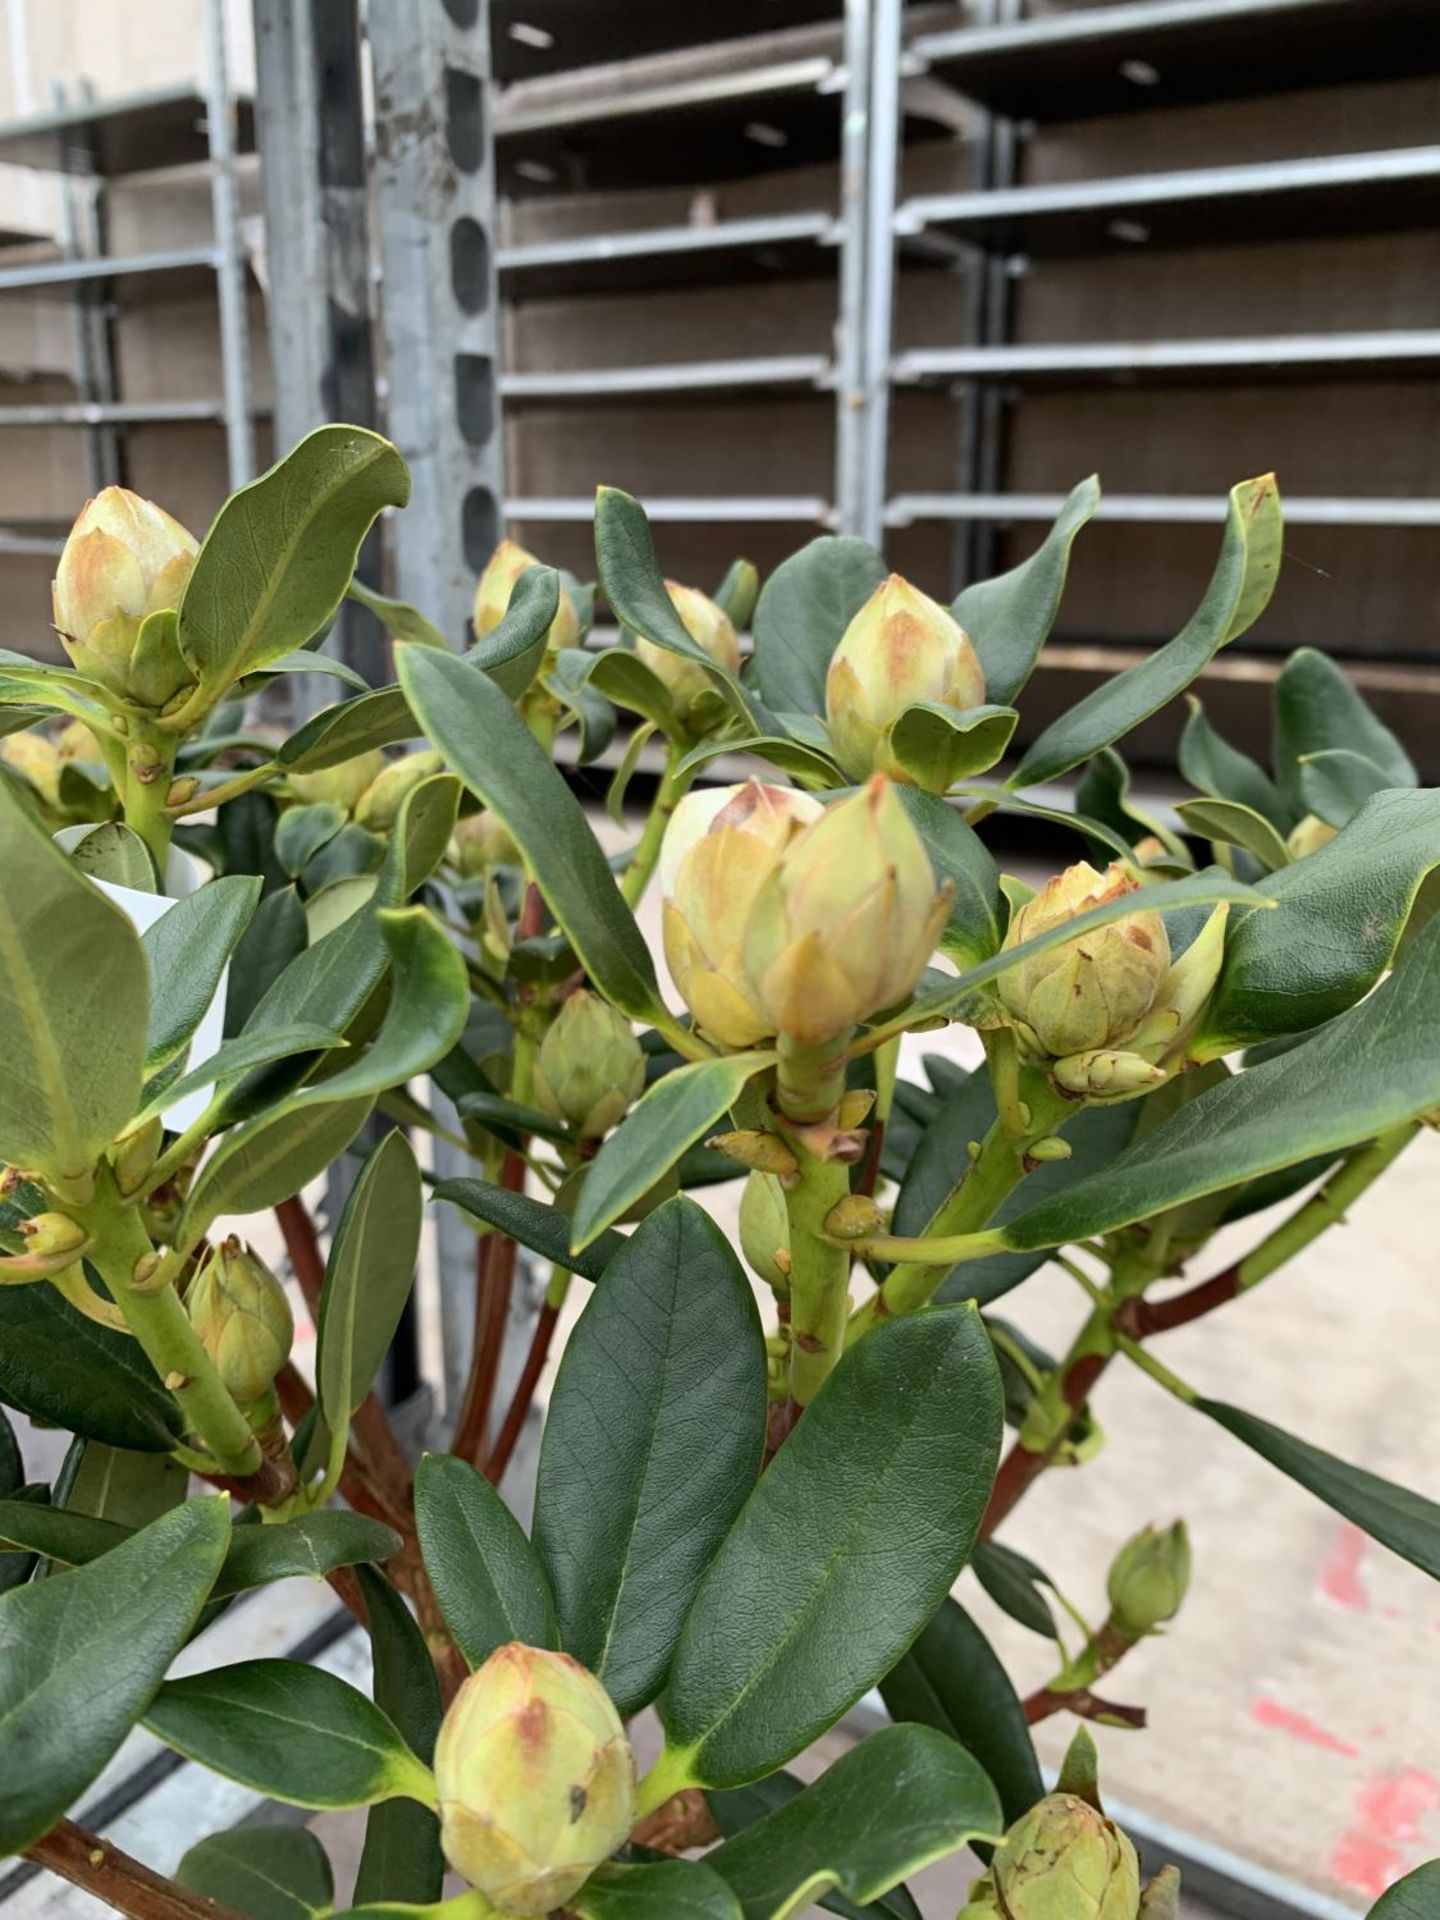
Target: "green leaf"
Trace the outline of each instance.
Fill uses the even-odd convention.
[[[371,750],[413,740],[420,730],[401,689],[390,685],[320,712],[284,742],[275,755],[275,766],[287,773],[306,773],[324,770]]]
[[[157,1112],[191,1093],[277,1061],[301,1055],[346,1047],[345,1037],[334,1030],[310,1023],[298,1023],[254,1034],[242,1034],[226,1042],[196,1068],[175,1081],[167,1082],[162,1091],[148,1103],[145,1113]]]
[[[1071,549],[1075,536],[1097,511],[1102,493],[1098,479],[1094,474],[1074,487],[1040,547],[1020,565],[993,579],[971,584],[953,601],[953,616],[972,638],[984,669],[987,698],[1002,705],[1013,702],[1028,680],[1056,619],[1067,575]]]
[[[1020,716],[1011,706],[983,705],[962,713],[940,703],[920,702],[906,708],[890,729],[889,744],[896,759],[917,785],[932,793],[943,794],[956,784],[986,771],[1003,757]]]
[[[278,1659],[245,1661],[164,1684],[151,1706],[144,1723],[165,1744],[209,1769],[275,1799],[310,1808],[362,1806],[401,1795],[434,1805],[434,1784],[428,1770],[407,1747],[391,1720],[354,1687],[321,1668]]]
[[[658,1692],[697,1585],[757,1478],[766,1435],[765,1343],[749,1282],[719,1228],[690,1199],[677,1195],[647,1217],[607,1268],[604,1284],[592,1294],[567,1344],[548,1409],[535,1495],[534,1545],[554,1591],[562,1647],[599,1678],[623,1717],[636,1712]]]
[[[738,754],[753,755],[777,767],[802,786],[824,788],[843,786],[846,779],[830,756],[805,740],[776,731],[708,739],[691,748],[679,762],[679,773],[689,773],[717,758]]]
[[[170,1662],[189,1637],[216,1575],[229,1531],[224,1497],[197,1499],[169,1513],[121,1546],[100,1564],[14,1590],[0,1598],[0,1774],[7,1786],[0,1808],[0,1856],[21,1851],[59,1819],[105,1766],[151,1701]]]
[[[570,1250],[571,1220],[564,1210],[483,1180],[461,1177],[436,1184],[434,1198],[451,1202],[554,1264],[564,1266],[589,1281],[598,1282],[612,1258],[625,1243],[623,1236],[613,1231],[602,1232],[579,1255]]]
[[[1002,1418],[999,1376],[979,1314],[965,1307],[933,1309],[880,1326],[846,1354],[754,1490],[703,1580],[679,1643],[660,1710],[668,1745],[699,1784],[730,1785],[759,1777],[807,1746],[892,1667],[948,1592],[974,1541],[995,1471]]]
[[[370,1111],[372,1098],[364,1096],[265,1113],[229,1132],[201,1168],[188,1197],[172,1245],[190,1250],[220,1215],[265,1211],[297,1192],[326,1169],[355,1138]]]
[[[1004,1826],[1008,1827],[1044,1795],[1045,1788],[1022,1705],[1004,1668],[980,1630],[954,1599],[948,1597],[905,1655],[879,1685],[892,1719],[924,1724],[949,1735],[975,1756],[999,1794]]]
[[[390,637],[449,650],[449,641],[418,609],[406,602],[379,594],[357,579],[352,579],[346,590],[346,596],[369,610],[381,621]]]
[[[1434,1920],[1435,1913],[1440,1912],[1440,1860],[1434,1860],[1421,1866],[1390,1887],[1370,1910],[1366,1920]]]
[[[611,1864],[601,1868],[570,1901],[569,1908],[583,1920],[678,1920],[741,1920],[741,1907],[730,1889],[705,1861],[671,1859],[636,1865]]]
[[[373,1655],[375,1705],[389,1715],[417,1757],[430,1765],[443,1711],[437,1675],[424,1636],[405,1603],[386,1579],[368,1568],[359,1573]],[[381,1900],[426,1903],[440,1899],[446,1870],[435,1813],[404,1798],[375,1805],[367,1817],[365,1841],[354,1890],[355,1902]]]
[[[1391,962],[1425,876],[1440,866],[1440,793],[1391,789],[1374,797],[1331,843],[1259,883],[1258,893],[1277,902],[1275,910],[1245,913],[1229,928],[1221,974],[1197,1047],[1209,1056],[1276,1035],[1302,1032],[1331,1018],[1367,993]]]
[[[24,1467],[22,1453],[12,1425],[0,1407],[0,1498],[8,1500],[24,1485]]]
[[[275,675],[306,674],[331,677],[360,692],[371,691],[369,684],[361,674],[334,655],[327,654],[313,644],[266,662],[262,673],[246,680],[245,690],[263,687]]]
[[[1242,803],[1220,799],[1205,798],[1176,803],[1176,810],[1187,830],[1215,842],[1241,847],[1255,857],[1269,873],[1290,865],[1290,855],[1285,841],[1266,817]]]
[[[211,1901],[256,1920],[318,1920],[334,1906],[334,1886],[330,1863],[319,1840],[306,1828],[268,1824],[242,1827],[209,1835],[187,1851],[174,1874],[180,1885]]]
[[[0,1028],[5,1034],[4,1074],[0,1078],[0,1162],[74,1176],[87,1171],[133,1113],[140,1097],[148,996],[145,963],[138,938],[125,914],[79,873],[0,780],[0,1000]]]
[[[994,1788],[970,1753],[929,1726],[905,1725],[883,1729],[842,1756],[810,1787],[712,1852],[706,1862],[736,1891],[746,1920],[797,1915],[832,1888],[858,1903],[875,1901],[912,1873],[950,1855],[974,1837],[998,1836],[1004,1821]],[[801,1905],[795,1897],[803,1890],[808,1897]]]
[[[1299,762],[1298,775],[1302,803],[1307,813],[1316,815],[1337,829],[1344,826],[1375,795],[1394,784],[1384,768],[1363,754],[1345,749],[1327,749],[1304,756]]]
[[[383,507],[405,505],[410,486],[404,461],[391,443],[359,427],[330,425],[311,432],[265,475],[233,494],[221,510],[203,543],[178,611],[178,638],[181,652],[211,694],[302,645],[325,627],[345,596],[362,540]]]
[[[72,842],[67,837],[65,843],[73,864],[89,878],[150,894],[157,893],[155,867],[142,839],[120,821],[111,821],[83,833],[81,838]]]
[[[1302,1044],[1209,1088],[1097,1172],[1005,1224],[1002,1233],[1005,1246],[1032,1249],[1083,1240],[1257,1176],[1372,1138],[1440,1103],[1440,927],[1437,921],[1416,940],[1389,981],[1368,999],[1338,1017]]]
[[[1019,788],[1052,780],[1128,732],[1183,691],[1219,650],[1249,628],[1266,608],[1278,573],[1283,534],[1279,495],[1273,474],[1242,483],[1231,490],[1229,512],[1219,560],[1201,605],[1179,636],[1144,660],[1095,689],[1044,730],[1028,749],[1008,784]]]
[[[165,1390],[132,1337],[100,1325],[77,1312],[49,1285],[0,1288],[0,1398],[34,1419],[113,1446],[137,1450],[169,1452],[181,1437],[183,1421],[174,1399]]]
[[[1331,749],[1348,749],[1375,763],[1386,774],[1385,786],[1415,787],[1417,779],[1414,763],[1398,739],[1373,713],[1337,663],[1315,649],[1301,648],[1289,656],[1275,684],[1273,762],[1280,791],[1296,816],[1306,810],[1302,786],[1301,763],[1307,757]]]
[[[368,1393],[391,1343],[413,1283],[423,1217],[422,1184],[416,1156],[402,1132],[390,1132],[370,1156],[351,1191],[334,1234],[321,1295],[317,1334],[316,1380],[319,1409],[333,1431],[344,1427]]]
[[[438,868],[445,855],[456,822],[463,784],[451,774],[434,774],[407,792],[390,833],[388,851],[376,894],[383,905],[400,906],[418,892]]]
[[[143,935],[142,945],[149,972],[149,1018],[144,1063],[146,1076],[178,1057],[189,1042],[216,994],[225,968],[256,912],[262,884],[257,876],[235,875],[215,878],[169,908]]]
[[[716,603],[739,632],[743,632],[750,626],[755,610],[761,583],[758,570],[752,562],[740,556],[730,564],[713,597]]]
[[[1181,736],[1178,753],[1180,771],[1190,785],[1216,799],[1224,799],[1250,807],[1282,831],[1294,823],[1294,813],[1286,805],[1268,773],[1254,759],[1232,746],[1212,726],[1197,695],[1186,695],[1189,715]]]
[[[629,1210],[679,1158],[725,1115],[749,1080],[774,1064],[774,1053],[756,1050],[685,1065],[654,1082],[602,1146],[585,1177],[574,1215],[572,1248],[579,1253]]]
[[[852,537],[821,536],[779,565],[762,588],[753,618],[754,674],[765,702],[778,711],[824,714],[827,667],[848,625],[888,575],[884,557],[864,541]]]
[[[417,1524],[423,1558],[445,1620],[471,1668],[480,1666],[498,1647],[513,1641],[549,1649],[559,1645],[552,1597],[539,1559],[519,1524],[496,1490],[471,1465],[448,1454],[425,1454],[417,1471],[415,1495]]]
[[[63,1499],[64,1512],[105,1520],[132,1532],[161,1517],[186,1498],[189,1479],[188,1470],[162,1453],[113,1448],[101,1442],[86,1441],[73,1481]]]
[[[998,950],[1003,934],[998,871],[982,841],[948,802],[912,786],[899,786],[895,790],[904,808],[924,840],[938,883],[951,882],[955,891],[949,919],[940,937],[941,950],[962,967],[983,961]]]
[[[795,1774],[782,1770],[739,1789],[711,1790],[704,1796],[723,1837],[728,1839],[746,1830],[770,1813],[786,1805],[804,1791],[804,1784]],[[878,1901],[860,1906],[838,1891],[831,1891],[819,1900],[822,1910],[843,1916],[843,1920],[922,1920],[920,1911],[908,1889],[900,1885]]]
[[[293,878],[299,876],[318,852],[337,837],[347,818],[340,808],[324,802],[291,806],[280,816],[275,835],[276,856],[285,872]]]
[[[432,741],[463,780],[507,826],[525,852],[539,887],[597,989],[634,1018],[650,1019],[661,1009],[652,960],[601,849],[563,778],[497,684],[462,660],[412,647],[399,649],[400,678]]]
[[[1052,1584],[1037,1565],[1025,1556],[995,1541],[983,1541],[976,1545],[971,1564],[979,1584],[995,1605],[1022,1626],[1048,1640],[1056,1640],[1055,1621],[1049,1605],[1039,1589],[1042,1584]]]
[[[645,718],[671,738],[680,737],[684,730],[670,693],[656,673],[628,647],[614,646],[592,655],[587,654],[590,684],[610,701]]]
[[[285,887],[263,898],[234,951],[225,1008],[225,1034],[227,1039],[238,1035],[281,973],[306,949],[306,919],[295,887]]]
[[[550,567],[534,566],[524,569],[513,587],[505,615],[498,625],[469,649],[464,658],[494,679],[512,701],[518,702],[534,680],[544,660],[549,629],[556,616],[561,589],[558,573]]]

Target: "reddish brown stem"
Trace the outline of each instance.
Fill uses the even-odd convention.
[[[1125,1302],[1116,1314],[1115,1324],[1122,1331],[1137,1339],[1183,1326],[1236,1299],[1239,1291],[1239,1269],[1236,1265],[1180,1294],[1158,1301],[1139,1299]]]
[[[234,1910],[184,1888],[71,1821],[64,1819],[23,1852],[25,1858],[46,1868],[100,1900],[105,1905],[136,1920],[243,1920]]]
[[[1104,1700],[1087,1688],[1065,1693],[1056,1693],[1048,1688],[1041,1688],[1026,1698],[1023,1707],[1027,1723],[1033,1725],[1060,1711],[1068,1711],[1082,1718],[1143,1730],[1147,1722],[1147,1709]]]
[[[980,1532],[981,1539],[989,1539],[1058,1452],[1068,1435],[1073,1419],[1047,1449],[1038,1452],[1027,1449],[1015,1442],[998,1470]],[[1079,1412],[1111,1356],[1089,1352],[1064,1371],[1060,1383],[1061,1396],[1073,1415]]]
[[[485,1476],[495,1487],[500,1485],[524,1426],[541,1376],[548,1359],[554,1333],[559,1321],[559,1310],[547,1302],[541,1305],[522,1372],[492,1450],[484,1465]]]
[[[475,1318],[470,1371],[449,1451],[478,1467],[483,1457],[509,1314],[517,1249],[514,1240],[494,1230],[480,1241],[476,1255]],[[501,1184],[510,1191],[522,1191],[526,1164],[518,1153],[507,1153],[501,1167]]]
[[[873,1197],[878,1183],[886,1133],[886,1123],[884,1119],[877,1119],[869,1130],[864,1157],[859,1174],[856,1189],[860,1194]]]

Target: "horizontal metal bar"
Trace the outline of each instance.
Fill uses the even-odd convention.
[[[112,403],[84,402],[19,406],[0,406],[0,427],[88,426],[140,424],[173,424],[193,422],[218,422],[224,419],[224,403],[218,399],[144,403]]]
[[[28,266],[0,269],[0,292],[105,279],[164,273],[197,268],[216,268],[220,263],[220,251],[212,246],[139,254],[46,262]]]
[[[746,70],[721,72],[633,88],[596,89],[587,94],[569,93],[563,98],[528,100],[521,91],[544,83],[521,83],[500,93],[495,110],[496,141],[546,129],[628,118],[720,101],[769,97],[821,88],[833,74],[835,63],[827,56],[819,55]]]
[[[567,399],[581,401],[619,396],[789,386],[823,389],[833,383],[833,364],[825,355],[781,355],[667,365],[502,373],[500,383],[503,398],[513,401],[529,399]]]
[[[1204,31],[1228,20],[1262,22],[1330,4],[1330,0],[1132,0],[1128,3],[1089,7],[1074,12],[1034,16],[1015,23],[954,28],[916,37],[910,51],[930,64],[971,55],[1026,51],[1040,57],[1053,50],[1099,42],[1122,42],[1137,32]]]
[[[648,518],[655,523],[705,523],[710,522],[806,524],[830,524],[833,511],[830,503],[819,496],[739,496],[731,497],[647,497],[644,504]],[[506,503],[507,518],[513,522],[590,523],[594,514],[594,499],[590,496],[511,498]]]
[[[1058,515],[1066,497],[1062,494],[973,494],[904,493],[891,497],[885,508],[886,525],[901,528],[922,521],[983,522],[1016,521],[1050,522]],[[1440,527],[1440,499],[1288,496],[1282,501],[1286,523],[1295,526],[1371,527]],[[1162,524],[1218,524],[1224,521],[1228,505],[1223,498],[1207,495],[1116,494],[1103,496],[1095,517],[1115,521]]]
[[[927,348],[901,353],[892,363],[892,378],[899,384],[935,379],[1061,374],[1171,372],[1381,365],[1402,367],[1440,361],[1440,330],[1398,329],[1366,332],[1129,342],[1050,343],[979,348]]]
[[[0,156],[8,144],[38,135],[56,134],[101,124],[113,119],[146,114],[182,106],[192,106],[197,115],[204,113],[205,101],[193,86],[183,84],[102,98],[88,98],[63,106],[15,117],[0,123]]]
[[[1323,189],[1336,186],[1374,187],[1378,192],[1390,184],[1440,178],[1440,145],[1322,156],[1231,166],[1182,169],[1170,172],[917,197],[901,205],[894,214],[897,234],[916,235],[932,225],[1123,208],[1139,209],[1182,202]]]
[[[550,265],[577,265],[673,254],[684,254],[808,239],[832,246],[839,238],[839,224],[830,214],[814,212],[724,221],[708,226],[683,226],[579,237],[499,248],[496,264],[501,274]]]
[[[34,535],[17,534],[0,528],[0,557],[58,557],[63,550],[63,539]]]

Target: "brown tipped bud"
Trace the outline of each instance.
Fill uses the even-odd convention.
[[[599,1139],[617,1125],[645,1087],[645,1057],[628,1021],[596,994],[580,989],[565,1000],[539,1048],[534,1075],[534,1094],[539,1107],[581,1139]]]
[[[798,1173],[798,1163],[789,1145],[778,1135],[761,1130],[739,1130],[711,1136],[705,1144],[713,1150],[725,1155],[744,1167],[776,1176],[782,1183],[793,1178]]]
[[[452,839],[450,856],[464,878],[479,878],[496,866],[519,864],[519,849],[511,833],[497,815],[486,808],[457,821]]]
[[[855,1131],[865,1124],[875,1104],[876,1096],[873,1090],[859,1088],[848,1090],[842,1097],[836,1115],[836,1126],[845,1131]]]
[[[175,809],[187,804],[200,792],[201,782],[197,776],[183,776],[170,784],[166,794],[166,808]]]
[[[729,618],[715,602],[698,590],[667,580],[666,591],[687,633],[706,655],[733,674],[740,668],[740,640]],[[710,677],[698,662],[640,637],[636,642],[635,652],[667,689],[683,721],[694,721],[698,704],[714,690]]]
[[[1043,1798],[1009,1829],[992,1862],[990,1874],[1000,1912],[1010,1920],[1136,1920],[1140,1899],[1139,1865],[1133,1844],[1114,1822],[1075,1794],[1057,1792]]]
[[[199,545],[191,534],[160,507],[123,487],[110,486],[88,503],[77,519],[62,552],[53,584],[53,622],[76,669],[120,694],[132,694],[131,671],[142,625],[151,615],[177,608],[194,566]],[[141,695],[157,705],[157,687],[147,687]],[[177,680],[162,697],[174,692]]]
[[[825,1218],[825,1231],[835,1239],[857,1240],[884,1230],[887,1216],[871,1197],[854,1192],[839,1200]]]
[[[1188,1589],[1191,1571],[1191,1549],[1184,1521],[1178,1521],[1162,1531],[1148,1526],[1121,1548],[1110,1568],[1107,1586],[1112,1621],[1127,1635],[1138,1638],[1154,1631],[1177,1615]]]
[[[26,1244],[25,1253],[33,1259],[48,1260],[62,1257],[73,1261],[89,1243],[89,1237],[84,1228],[68,1216],[57,1212],[44,1212],[21,1222],[18,1229]]]
[[[1299,860],[1318,851],[1336,837],[1338,829],[1313,814],[1307,814],[1288,835],[1287,848],[1293,860]]]
[[[477,639],[482,639],[500,625],[506,614],[515,587],[526,570],[545,563],[513,541],[505,540],[496,548],[478,581],[473,609],[473,626]],[[547,651],[551,653],[579,645],[580,627],[575,607],[562,581],[557,612],[547,634]]]
[[[426,779],[442,771],[444,766],[443,754],[433,750],[407,754],[385,765],[360,795],[354,806],[354,818],[357,824],[377,833],[387,832],[394,824],[404,801],[412,790]]]
[[[233,1235],[211,1251],[190,1285],[185,1304],[192,1324],[228,1390],[241,1405],[253,1404],[267,1393],[290,1352],[294,1321],[283,1289],[269,1267]]]
[[[626,1838],[635,1819],[634,1759],[616,1710],[598,1680],[568,1656],[512,1643],[499,1649],[465,1681],[444,1717],[433,1754],[443,1849],[450,1866],[504,1915],[542,1915],[566,1904]]]
[[[910,778],[890,751],[889,730],[907,708],[923,701],[965,711],[985,703],[985,687],[982,667],[970,639],[946,609],[893,573],[853,617],[829,665],[826,684],[827,723],[833,749],[844,771],[857,782],[878,771],[902,782]]]
[[[117,1186],[122,1196],[129,1197],[139,1190],[157,1159],[163,1138],[163,1120],[157,1114],[141,1128],[125,1135],[117,1144],[111,1157]]]
[[[747,1178],[741,1199],[739,1225],[741,1247],[747,1261],[757,1276],[783,1297],[789,1294],[791,1265],[789,1220],[784,1190],[776,1176],[755,1170]]]

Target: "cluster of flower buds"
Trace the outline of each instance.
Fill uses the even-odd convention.
[[[695,661],[641,637],[636,640],[635,652],[666,688],[683,724],[693,733],[704,734],[713,720],[724,716],[726,709],[703,666]],[[688,635],[709,658],[732,673],[740,671],[740,640],[727,614],[702,591],[667,580],[665,584],[668,596]]]
[[[1226,906],[1217,907],[1182,957],[1173,961],[1163,918],[1137,901],[1135,911],[1022,960],[998,979],[1001,1020],[1013,1028],[1026,1054],[1045,1062],[1057,1086],[1094,1097],[1126,1097],[1159,1084],[1181,1060],[1213,990],[1222,963]],[[1117,860],[1102,874],[1083,861],[1051,880],[1014,915],[1004,945],[1007,951],[1109,902],[1143,890],[1134,868]]]
[[[1191,1578],[1191,1550],[1185,1522],[1178,1520],[1166,1529],[1147,1526],[1123,1546],[1110,1567],[1107,1586],[1111,1623],[1125,1637],[1134,1641],[1149,1635],[1174,1618],[1182,1606]]]
[[[923,843],[889,783],[878,774],[859,792],[824,809],[811,796],[757,782],[686,796],[668,828],[660,862],[665,953],[678,989],[702,1030],[726,1046],[742,1048],[779,1033],[804,1046],[822,1045],[908,997],[931,955],[949,907],[949,888],[939,889]]]
[[[478,580],[471,619],[476,637],[479,641],[497,628],[507,613],[513,592],[521,577],[528,569],[545,564],[517,543],[506,539],[495,549]],[[547,632],[547,654],[579,645],[581,624],[574,604],[562,581],[556,615]]]
[[[513,1643],[499,1648],[465,1681],[444,1717],[434,1751],[443,1850],[451,1867],[503,1914],[533,1916],[564,1906],[627,1837],[635,1819],[634,1757],[614,1706],[596,1678],[567,1655]]]
[[[186,1306],[190,1321],[227,1389],[241,1406],[251,1406],[263,1400],[289,1355],[293,1337],[293,1317],[282,1286],[265,1262],[233,1235],[210,1250],[187,1289]]]
[[[60,556],[52,591],[54,625],[76,670],[114,694],[148,707],[162,709],[193,677],[179,652],[173,619],[156,619],[176,610],[194,567],[199,545],[189,531],[155,504],[122,487],[110,486],[88,502],[76,521]]]
[[[939,704],[963,712],[984,704],[986,692],[982,665],[969,637],[946,609],[893,573],[873,593],[849,624],[831,660],[826,681],[827,724],[832,749],[843,770],[858,782],[877,770],[903,783],[909,776],[890,750],[890,730],[905,710],[919,703]]]
[[[583,988],[568,996],[544,1036],[535,1063],[534,1094],[537,1105],[550,1117],[559,1121],[580,1141],[598,1140],[616,1126],[645,1087],[645,1056],[627,1019],[597,995]]]
[[[1058,1791],[1040,1800],[1009,1829],[992,1859],[988,1874],[974,1885],[958,1920],[1099,1920],[1136,1920],[1141,1912],[1140,1864],[1132,1842],[1114,1822],[1078,1795]]]

